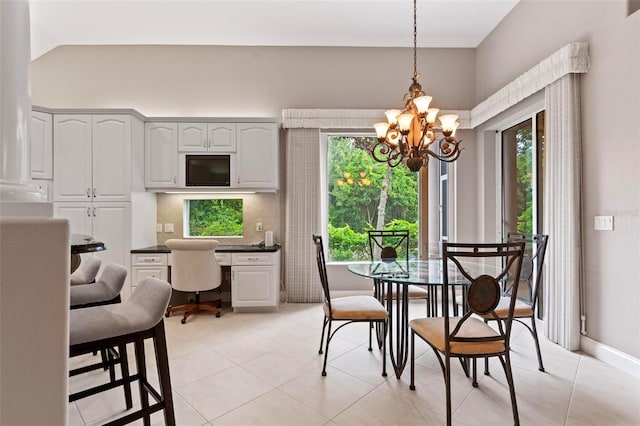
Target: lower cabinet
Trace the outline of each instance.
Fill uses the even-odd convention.
[[[168,255],[163,253],[147,254],[136,253],[131,255],[131,278],[132,292],[139,281],[147,277],[152,277],[167,281],[168,281]]]
[[[279,306],[280,290],[280,255],[278,251],[268,253],[232,253],[232,275],[231,288],[232,308],[265,307],[275,307]]]
[[[92,254],[102,259],[102,270],[108,263],[114,263],[129,268],[129,253],[131,249],[131,204],[127,202],[118,203],[102,202],[91,203],[62,202],[54,204],[54,217],[69,219],[70,233],[88,235],[99,241],[103,242],[106,250]],[[123,299],[127,299],[129,295],[129,286],[132,281],[127,277],[123,291]]]

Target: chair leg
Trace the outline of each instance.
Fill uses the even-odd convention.
[[[118,346],[121,369],[122,379],[125,381],[123,385],[126,405],[127,410],[133,407],[132,401],[131,386],[131,382],[127,380],[130,376],[129,372],[128,359],[126,344],[122,344]]]
[[[477,358],[473,358],[472,360],[473,364],[472,381],[472,386],[476,388],[478,387],[477,376]]]
[[[411,333],[411,341],[410,364],[410,387],[409,385],[410,390],[416,391],[415,390],[415,371],[414,373],[415,365],[415,332],[412,328]]]
[[[489,361],[488,357],[485,357],[484,361],[485,369],[484,374],[488,376],[490,375],[489,368]]]
[[[321,337],[320,345],[318,353],[321,354],[323,354],[323,346],[325,331],[328,320],[329,319],[325,316],[323,320],[323,325]]]
[[[328,349],[331,338],[331,319],[328,319],[328,327],[327,334],[326,345],[324,353],[324,360],[323,365],[322,376],[326,376],[326,367],[328,355]]]
[[[382,344],[383,369],[382,376],[385,377],[387,376],[386,367],[386,343],[387,339],[385,338],[384,337]],[[383,323],[384,334],[386,337],[387,327],[387,323],[386,319]]]
[[[451,426],[452,422],[452,414],[451,391],[451,384],[450,361],[450,357],[445,354],[445,377],[446,399],[446,408],[447,426]]]
[[[156,327],[156,334],[154,341],[158,374],[162,397],[164,401],[164,407],[165,425],[170,426],[175,426],[176,422],[175,417],[170,379],[170,372],[168,358],[166,338],[164,327],[164,323],[160,322]]]
[[[368,351],[372,352],[372,335],[373,323],[374,322],[370,321],[369,334],[369,344]]]
[[[532,335],[534,339],[535,344],[538,358],[539,367],[539,371],[544,372],[544,368],[541,356],[541,352],[540,347],[537,331],[536,325],[535,316],[531,316],[531,324],[532,326],[530,330]]]
[[[499,357],[506,375],[507,380],[509,387],[513,416],[515,426],[519,426],[519,418],[515,390],[510,360],[509,352],[507,351],[504,356],[504,360],[502,356]]]
[[[139,389],[141,405],[142,409],[144,410],[148,409],[149,405],[149,398],[147,392],[145,388],[145,384],[147,380],[146,367],[145,353],[144,346],[144,341],[141,339],[135,341],[134,345],[135,349],[136,362],[138,374],[140,376],[139,385]],[[144,426],[150,426],[150,417],[147,413],[144,418]]]

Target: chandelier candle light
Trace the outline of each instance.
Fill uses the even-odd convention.
[[[372,157],[379,162],[385,162],[391,167],[395,167],[403,161],[411,171],[418,172],[422,166],[426,167],[431,156],[441,161],[450,162],[456,161],[461,152],[460,143],[455,137],[456,130],[459,125],[457,115],[449,114],[438,117],[441,124],[438,129],[435,123],[439,108],[428,108],[433,97],[425,95],[418,81],[416,58],[417,45],[416,0],[414,0],[414,50],[414,73],[410,87],[404,97],[405,103],[404,110],[389,110],[385,112],[387,122],[374,123],[374,127],[376,131],[377,141],[371,149]],[[437,141],[438,152],[432,149],[431,145]]]

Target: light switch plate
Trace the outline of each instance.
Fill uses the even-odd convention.
[[[260,232],[261,231],[263,230],[263,227],[261,222],[257,222],[256,225],[256,231]]]
[[[165,223],[164,226],[164,231],[167,233],[173,233],[174,231],[174,224],[172,223]]]
[[[594,230],[609,230],[609,231],[613,230],[613,216],[595,216],[594,221]]]
[[[161,223],[157,223],[156,226],[156,232],[161,233],[163,229],[163,227]]]

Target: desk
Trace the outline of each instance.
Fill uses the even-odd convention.
[[[386,304],[389,315],[388,335],[389,341],[389,355],[397,378],[399,379],[405,367],[408,357],[408,324],[409,320],[408,307],[408,293],[407,289],[409,284],[427,286],[429,293],[430,314],[434,316],[438,315],[437,303],[438,289],[444,290],[443,263],[440,259],[383,262],[379,261],[354,263],[347,264],[347,269],[354,274],[373,279],[376,286],[376,296],[381,299],[385,293],[387,297]],[[468,280],[460,274],[455,266],[451,265],[448,272],[449,280],[449,286],[469,286]],[[483,264],[472,264],[469,270],[478,275],[485,273],[491,274],[496,272],[496,267]],[[392,292],[394,284],[397,296],[395,305],[393,302]],[[384,338],[380,329],[376,329],[379,342]]]
[[[265,247],[250,245],[218,245],[215,250],[218,263],[223,269],[223,283],[230,282],[230,293],[223,290],[223,300],[227,302],[229,296],[234,311],[253,310],[265,308],[269,309],[278,308],[280,300],[280,260],[279,245]],[[170,251],[165,245],[161,245],[131,250],[131,269],[132,282],[136,283],[146,276],[151,276],[170,281],[171,273],[171,260]]]
[[[71,268],[70,273],[75,271],[79,266],[81,262],[80,254],[83,253],[97,252],[106,250],[104,243],[99,241],[94,240],[92,236],[80,234],[70,234]]]

